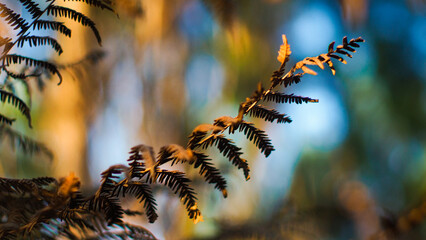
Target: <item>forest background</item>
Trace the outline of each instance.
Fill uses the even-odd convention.
[[[291,116],[292,124],[276,125],[258,122],[269,134],[276,149],[266,160],[249,141],[238,142],[252,166],[251,180],[245,183],[243,175],[219,157],[218,165],[229,182],[229,195],[226,200],[210,186],[195,183],[205,221],[194,226],[176,197],[171,197],[168,189],[158,189],[156,194],[160,216],[156,224],[148,224],[143,216],[131,220],[143,225],[161,239],[281,236],[293,238],[367,239],[382,228],[383,221],[407,214],[426,200],[426,185],[423,179],[426,169],[426,3],[421,0],[395,0],[287,1],[283,0],[241,1],[200,1],[132,0],[115,3],[118,19],[113,14],[81,6],[79,10],[92,17],[103,39],[103,47],[98,47],[91,31],[74,24],[72,39],[60,39],[65,51],[57,61],[64,64],[77,61],[96,49],[106,54],[96,65],[81,65],[65,71],[63,83],[58,87],[55,82],[47,82],[43,92],[32,96],[33,129],[28,128],[24,120],[16,120],[19,131],[44,143],[54,154],[52,164],[42,156],[30,156],[11,150],[9,145],[1,144],[0,176],[17,178],[48,176],[63,177],[74,171],[80,178],[88,192],[99,184],[100,173],[111,165],[126,162],[129,147],[142,143],[151,145],[156,149],[171,143],[184,144],[190,131],[197,125],[224,115],[235,115],[238,111],[238,104],[249,96],[259,81],[267,82],[271,74],[279,65],[276,57],[282,34],[286,34],[292,50],[291,65],[307,56],[315,56],[326,51],[329,43],[346,35],[350,38],[362,37],[367,41],[346,65],[338,64],[336,77],[328,71],[318,71],[318,76],[306,76],[303,82],[289,89],[296,94],[319,99],[319,103],[277,106],[278,110]],[[407,233],[413,240],[426,237],[426,229],[421,223]],[[29,49],[36,55],[54,56],[51,51]]]

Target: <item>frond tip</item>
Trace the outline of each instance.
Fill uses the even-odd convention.
[[[290,46],[287,41],[286,35],[283,34],[282,37],[283,43],[280,47],[280,51],[279,49],[278,54],[277,60],[283,64],[281,65],[285,65],[285,63],[289,61],[289,58],[291,54]]]

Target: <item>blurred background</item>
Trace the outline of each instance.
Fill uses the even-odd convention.
[[[287,68],[304,58],[325,53],[332,40],[340,45],[342,37],[355,38],[362,36],[366,41],[345,65],[336,62],[336,77],[328,70],[316,69],[318,76],[306,75],[299,84],[286,88],[285,92],[319,99],[319,103],[276,105],[278,110],[291,116],[292,124],[269,124],[249,118],[268,133],[276,150],[267,159],[242,135],[231,136],[243,150],[252,170],[250,181],[246,182],[242,173],[236,170],[217,151],[211,153],[228,182],[229,198],[223,199],[220,192],[203,182],[196,171],[180,166],[193,180],[205,222],[194,225],[187,217],[185,210],[178,198],[165,188],[158,188],[156,192],[160,217],[155,224],[148,224],[144,216],[130,219],[150,230],[160,239],[377,239],[389,230],[402,239],[426,239],[426,224],[422,224],[426,214],[426,183],[424,179],[426,172],[426,2],[422,0],[265,0],[247,1],[225,0],[129,0],[114,2],[119,18],[110,12],[91,8],[78,2],[70,3],[95,21],[103,39],[102,47],[98,46],[90,29],[72,23],[73,39],[60,39],[65,51],[56,61],[60,64],[72,63],[95,51],[104,51],[104,55],[96,64],[86,63],[63,70],[64,81],[59,87],[54,80],[47,83],[43,91],[32,96],[34,130],[18,124],[18,130],[43,142],[54,154],[53,162],[7,150],[8,146],[2,145],[0,174],[10,177],[64,176],[73,171],[80,177],[87,192],[95,191],[100,179],[100,173],[111,165],[126,162],[130,147],[139,144],[151,145],[158,151],[161,146],[173,143],[185,145],[192,129],[200,123],[210,123],[221,115],[237,116],[239,104],[255,90],[258,81],[267,86],[270,76],[280,65],[276,58],[284,33],[293,51]]]

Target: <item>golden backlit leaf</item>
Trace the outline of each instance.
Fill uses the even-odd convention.
[[[278,51],[278,55],[277,59],[283,64],[285,64],[289,59],[289,57],[291,53],[290,46],[287,42],[287,39],[285,35],[284,34],[282,35],[283,43],[280,47],[280,50]]]
[[[301,68],[305,73],[313,75],[317,75],[317,73],[311,69],[305,66],[301,66],[303,67]]]

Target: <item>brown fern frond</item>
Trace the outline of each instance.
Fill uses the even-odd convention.
[[[0,89],[0,101],[4,103],[9,103],[13,105],[15,107],[27,118],[29,127],[32,128],[31,121],[30,109],[29,108],[25,102],[16,96],[14,94]]]
[[[21,32],[26,31],[24,30],[28,29],[29,24],[22,18],[20,14],[16,13],[12,10],[8,8],[5,4],[1,3],[0,4],[0,17],[6,18],[5,19],[6,23],[13,27],[13,30],[15,30],[19,28],[21,28]]]
[[[83,26],[87,26],[90,27],[96,38],[99,45],[102,45],[102,41],[99,33],[96,27],[94,22],[89,18],[83,14],[72,9],[60,6],[53,5],[49,5],[48,9],[47,10],[47,15],[53,16],[56,17],[63,17],[71,19],[83,25]]]
[[[46,36],[45,37],[35,36],[31,36],[27,35],[19,38],[16,42],[16,46],[19,47],[23,47],[25,43],[28,43],[30,47],[35,47],[45,45],[50,45],[60,56],[63,52],[61,45],[54,38]]]
[[[57,31],[62,34],[68,37],[71,37],[71,30],[67,27],[61,22],[59,22],[39,19],[34,22],[33,21],[32,28],[34,30],[50,30]]]
[[[211,135],[200,142],[195,146],[204,149],[213,146],[217,147],[220,152],[225,157],[235,166],[239,169],[242,168],[246,180],[251,179],[249,174],[250,170],[248,165],[247,160],[241,158],[240,156],[242,155],[241,148],[237,147],[232,141],[226,138],[222,133],[218,135]]]
[[[196,148],[197,144],[205,137],[207,136],[207,133],[211,132],[212,134],[216,134],[220,132],[224,131],[224,128],[220,126],[211,124],[200,124],[194,129],[189,137],[188,146],[188,148],[192,149]]]
[[[136,176],[135,174],[139,174],[145,172],[149,172],[150,176],[151,176],[151,180],[155,182],[156,176],[158,169],[158,164],[157,164],[154,151],[152,147],[145,145],[141,144],[131,148],[131,151],[129,152],[131,155],[128,161],[132,161],[136,164],[133,167],[137,166],[138,169],[135,172],[136,169],[131,169],[132,171],[131,177]],[[140,165],[140,161],[143,161],[144,165]]]
[[[215,188],[221,191],[224,198],[225,197],[226,198],[228,194],[227,191],[227,185],[226,181],[222,176],[219,170],[211,163],[211,158],[210,160],[206,154],[194,152],[194,154],[196,158],[196,160],[194,164],[194,168],[196,168],[200,167],[200,169],[199,174],[203,176],[204,175],[206,181],[210,184],[215,184]]]
[[[40,5],[30,0],[19,0],[28,12],[31,14],[33,19],[35,19],[39,17],[43,14],[43,12],[38,6]]]
[[[120,174],[124,172],[128,168],[123,165],[113,165],[101,174],[102,176],[101,185],[96,193],[93,197],[88,200],[88,209],[91,210],[104,213],[105,214],[105,218],[109,225],[122,222],[124,211],[121,206],[119,200],[116,196],[112,194],[117,184],[117,182],[113,179],[118,179]]]
[[[266,121],[273,122],[277,119],[277,123],[290,123],[293,121],[285,114],[280,114],[277,110],[273,109],[267,109],[260,105],[255,105],[247,112],[250,116],[264,119]]]
[[[11,64],[19,64],[23,63],[28,66],[31,67],[39,67],[43,68],[47,70],[54,75],[58,76],[60,81],[58,83],[59,86],[62,82],[62,76],[55,65],[46,61],[37,60],[32,58],[22,56],[14,54],[12,54],[4,56],[4,61],[7,67]]]
[[[271,152],[275,150],[271,142],[271,141],[265,131],[262,130],[255,127],[253,123],[251,123],[243,121],[239,126],[239,131],[244,133],[248,139],[254,143],[261,151],[261,153],[264,153],[265,157],[269,156]]]
[[[190,187],[188,183],[192,181],[186,178],[184,173],[178,171],[158,170],[157,181],[169,187],[175,194],[178,194],[186,208],[189,218],[194,220],[193,221],[196,223],[203,220],[202,219],[201,213],[197,206],[197,199],[194,190]],[[150,178],[148,182],[153,182]]]
[[[121,193],[124,197],[126,195],[124,194],[129,194],[133,195],[136,199],[138,199],[140,203],[144,202],[145,213],[148,218],[149,222],[151,223],[155,222],[158,217],[156,210],[157,203],[156,203],[151,187],[147,184],[139,182],[134,181],[130,181],[124,185],[119,186],[117,193],[116,192],[117,196]]]
[[[307,97],[297,96],[293,94],[285,94],[283,93],[270,91],[270,92],[267,93],[263,99],[265,101],[272,101],[278,103],[294,103],[298,104],[305,103],[318,103],[319,101],[318,99],[314,99]]]
[[[172,161],[171,164],[172,166],[180,162],[187,162],[191,164],[195,161],[195,157],[192,150],[188,148],[187,150],[183,147],[177,144],[172,144],[165,146],[161,147],[157,158],[157,162],[158,166],[160,166],[167,162]]]
[[[315,65],[324,70],[324,63],[326,63],[330,68],[334,76],[335,70],[332,63],[330,59],[333,58],[345,64],[348,63],[342,57],[337,54],[345,55],[351,58],[353,56],[346,51],[352,52],[356,52],[354,48],[359,47],[359,43],[358,45],[357,42],[365,42],[360,36],[356,39],[351,39],[348,43],[346,35],[342,41],[342,45],[337,46],[334,50],[334,42],[331,43],[328,48],[328,52],[326,54],[322,54],[316,57],[309,57],[295,64],[295,66],[289,71],[288,75],[292,75],[296,71],[300,69],[303,71],[303,74],[307,73],[308,74],[316,75],[316,72],[306,66],[307,65]]]

